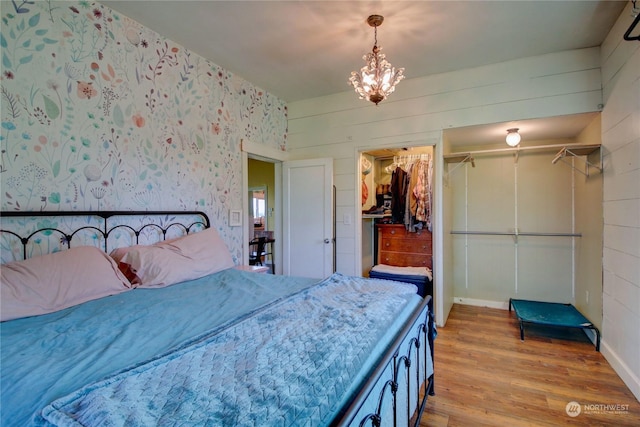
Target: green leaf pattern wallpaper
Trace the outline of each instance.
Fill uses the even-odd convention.
[[[50,1],[2,1],[1,53],[1,159],[2,210],[36,211],[77,210],[203,210],[211,217],[212,225],[219,230],[236,260],[241,254],[241,227],[228,228],[228,212],[242,207],[241,139],[263,144],[275,149],[285,150],[287,127],[287,109],[283,101],[153,31],[99,3]]]

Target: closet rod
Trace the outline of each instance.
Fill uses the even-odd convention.
[[[475,235],[493,235],[516,236],[537,236],[560,237],[582,237],[582,233],[551,233],[529,232],[496,232],[466,231],[455,231],[451,230],[450,234]]]

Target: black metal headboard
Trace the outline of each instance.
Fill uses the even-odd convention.
[[[60,243],[70,249],[73,238],[79,233],[88,230],[102,238],[100,245],[105,252],[109,251],[109,238],[114,232],[123,230],[130,234],[134,244],[140,244],[140,235],[152,229],[162,236],[160,240],[166,240],[168,231],[177,227],[182,234],[187,234],[197,229],[210,228],[210,221],[206,213],[199,211],[56,211],[20,212],[0,212],[0,218],[33,219],[64,217],[87,218],[86,224],[91,219],[97,224],[85,225],[79,225],[68,230],[52,227],[49,222],[41,223],[35,228],[27,226],[23,223],[15,224],[23,227],[22,233],[7,229],[4,220],[0,228],[0,236],[6,233],[22,243],[22,251],[23,259],[28,258],[27,249],[36,237],[44,233],[48,235],[57,234]],[[124,220],[119,223],[109,220],[115,217],[120,217]],[[139,219],[132,222],[131,219]]]

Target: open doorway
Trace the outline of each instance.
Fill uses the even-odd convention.
[[[248,226],[249,263],[269,267],[269,271],[275,274],[276,269],[274,252],[275,236],[275,224],[276,204],[275,200],[276,190],[275,163],[252,158],[248,158],[247,181],[248,185],[246,222]],[[255,245],[255,243],[261,239],[265,240],[267,244]],[[260,253],[251,253],[253,247],[255,252],[255,247],[260,247]]]
[[[243,230],[243,255],[241,263],[245,265],[250,265],[249,244],[255,233],[255,229],[250,227],[249,214],[250,206],[249,188],[266,187],[265,220],[268,231],[273,232],[273,239],[272,248],[275,274],[282,274],[282,262],[278,262],[282,257],[282,162],[288,159],[286,152],[268,147],[262,144],[253,143],[243,139],[242,145],[243,179],[243,194],[242,209],[244,213]]]
[[[252,226],[254,231],[265,231],[269,230],[269,218],[268,213],[270,208],[267,195],[268,193],[268,186],[260,186],[258,187],[250,187],[248,195],[249,205],[249,221],[250,229]],[[248,174],[251,180],[251,170]],[[250,236],[255,234],[250,232]]]
[[[384,266],[421,268],[432,277],[433,258],[432,227],[432,196],[433,162],[434,146],[429,146],[378,149],[361,152],[359,169],[361,202],[361,261],[362,275],[367,278],[376,267]],[[433,294],[432,288],[428,293]],[[416,197],[413,193],[421,195]]]

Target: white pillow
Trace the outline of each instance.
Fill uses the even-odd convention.
[[[189,280],[193,280],[234,266],[233,260],[226,246],[215,229],[209,227],[208,229],[179,238],[147,246],[138,245],[114,250],[111,254],[121,270],[134,286],[146,288],[163,287]]]
[[[0,317],[1,321],[53,312],[91,300],[119,293],[130,289],[131,285],[112,259],[97,247],[81,246],[62,251],[6,264],[0,266]]]

